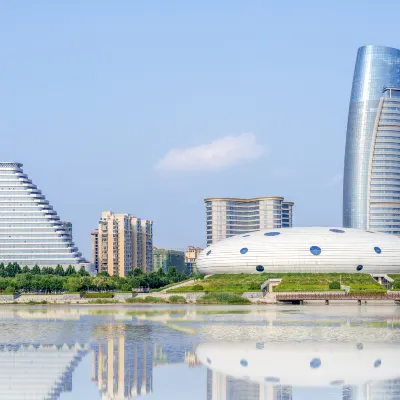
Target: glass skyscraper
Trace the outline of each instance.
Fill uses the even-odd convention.
[[[71,265],[84,264],[85,260],[72,241],[72,235],[43,194],[22,170],[22,164],[11,162],[0,162],[0,263],[16,262],[22,267],[26,265],[31,267],[36,264],[41,267],[61,265],[65,267]]]
[[[343,190],[343,225],[347,227],[364,229],[400,235],[400,54],[400,50],[381,46],[368,45],[360,48],[357,55],[350,102],[347,130]]]

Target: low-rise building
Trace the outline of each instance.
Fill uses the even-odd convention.
[[[189,275],[195,270],[196,262],[196,260],[198,256],[203,249],[199,247],[192,246],[188,246],[188,247],[185,253],[185,262],[186,274]]]
[[[170,267],[176,267],[179,274],[185,271],[185,253],[182,251],[165,249],[153,248],[153,267],[154,271],[158,271],[159,269],[163,269],[166,274]]]

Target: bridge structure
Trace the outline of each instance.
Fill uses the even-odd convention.
[[[294,292],[276,293],[276,300],[282,302],[289,302],[301,304],[305,301],[325,301],[325,303],[329,305],[329,301],[357,301],[360,303],[363,301],[385,300],[390,301],[400,302],[400,292],[391,292],[389,291],[385,293],[356,293],[348,292],[350,293],[342,292]]]

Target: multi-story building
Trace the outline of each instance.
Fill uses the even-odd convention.
[[[188,246],[188,247],[185,253],[185,260],[186,274],[189,275],[194,271],[196,263],[196,260],[198,256],[203,249],[199,247],[192,246]]]
[[[262,229],[292,227],[292,210],[294,203],[290,202],[285,202],[283,197],[263,197],[261,198],[246,199],[236,198],[208,198],[204,200],[206,204],[206,213],[207,235],[206,239],[207,246],[229,237]]]
[[[94,265],[95,270],[98,272],[99,270],[99,258],[98,240],[99,232],[96,230],[91,233],[91,237],[92,243],[91,247],[92,249],[92,262]]]
[[[115,214],[110,211],[104,211],[99,222],[98,230],[92,233],[92,262],[98,265],[98,272],[106,271],[111,275],[127,276],[128,272],[137,267],[142,269],[145,273],[152,270],[152,257],[151,257],[152,243],[152,221],[141,220],[128,214]]]
[[[381,46],[369,46],[360,47],[357,55],[349,109],[345,156],[343,194],[343,223],[345,227],[357,228],[400,235],[400,54],[400,50]]]
[[[42,193],[23,171],[22,164],[14,162],[0,162],[0,263],[16,262],[22,266],[27,265],[32,268],[36,263],[39,267],[61,265],[65,268],[72,264],[77,269],[82,265],[90,269],[72,239],[72,230],[62,222],[56,212]]]
[[[185,254],[183,251],[175,250],[163,249],[153,248],[153,265],[154,271],[158,271],[159,269],[163,269],[166,274],[170,267],[176,267],[180,275],[185,269]]]

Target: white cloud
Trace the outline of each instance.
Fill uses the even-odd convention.
[[[262,145],[256,143],[256,136],[252,133],[244,133],[237,136],[228,136],[215,140],[208,144],[192,147],[179,149],[177,148],[171,149],[161,160],[156,163],[155,168],[159,170],[178,171],[191,171],[212,170],[221,169],[235,164],[241,161],[259,158],[264,150]]]
[[[338,173],[337,173],[326,183],[326,187],[333,187],[337,186],[341,184],[343,180],[343,175]]]

